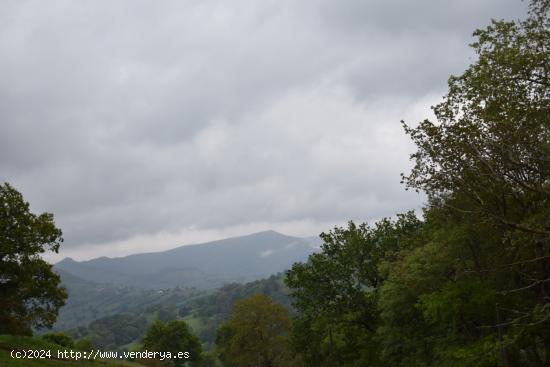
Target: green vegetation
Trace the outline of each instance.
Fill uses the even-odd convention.
[[[52,266],[43,260],[39,255],[48,250],[57,252],[62,240],[62,231],[54,226],[53,214],[43,213],[37,216],[29,211],[29,203],[25,202],[22,195],[8,183],[0,185],[0,257],[0,299],[2,304],[0,308],[0,334],[16,334],[31,335],[31,327],[51,327],[55,321],[59,308],[63,306],[67,296],[65,290],[59,286],[60,282],[59,276],[52,271]]]
[[[110,316],[129,313],[138,314],[149,314],[156,317],[157,312],[164,313],[160,308],[183,307],[187,301],[206,294],[206,292],[188,288],[179,288],[156,290],[144,289],[119,285],[97,283],[84,280],[64,271],[57,269],[56,271],[61,277],[62,283],[69,295],[66,305],[60,310],[58,318],[54,326],[54,330],[68,330],[86,326],[92,321]],[[159,314],[159,318],[164,317]]]
[[[287,311],[284,307],[273,302],[268,296],[258,294],[244,300],[236,301],[231,316],[220,328],[216,342],[219,355],[225,367],[249,366],[268,367],[283,367],[292,365],[292,357],[289,352],[288,341],[291,328],[291,321]]]
[[[127,350],[131,344],[136,344],[143,335],[151,321],[158,320],[165,322],[175,320],[185,320],[199,337],[204,348],[208,350],[214,346],[218,326],[229,317],[234,302],[258,293],[267,295],[277,302],[291,310],[289,290],[283,283],[283,274],[274,275],[268,278],[244,284],[228,284],[213,292],[208,292],[178,288],[153,291],[133,288],[94,283],[80,280],[66,273],[61,273],[70,295],[67,306],[70,310],[62,310],[59,321],[56,325],[55,330],[63,330],[74,339],[87,338],[98,348],[112,350]],[[78,319],[82,321],[79,326]],[[93,319],[93,315],[99,318]]]
[[[203,344],[206,349],[211,349],[214,345],[216,338],[216,333],[219,326],[230,317],[235,302],[249,297],[256,294],[264,294],[274,300],[275,302],[284,306],[292,313],[291,300],[289,296],[289,290],[283,283],[283,274],[278,274],[265,279],[243,284],[227,284],[212,294],[196,298],[188,302],[189,315],[184,319],[189,322],[196,331]]]
[[[55,333],[48,333],[41,335],[41,339],[42,339],[50,343],[51,343],[67,348],[74,348],[75,346],[73,339],[69,336],[63,333],[59,332]]]
[[[170,352],[175,356],[184,352],[184,356],[180,358],[172,358],[172,363],[176,366],[182,366],[192,364],[201,361],[202,350],[199,339],[195,336],[185,322],[180,320],[171,321],[165,324],[157,320],[150,325],[142,341],[142,346],[144,350],[163,352]]]
[[[148,322],[146,318],[139,314],[118,314],[99,319],[92,322],[86,327],[77,328],[76,330],[70,330],[67,332],[76,338],[88,338],[92,344],[103,350],[113,350],[122,349],[120,347],[128,344],[140,339],[147,329]]]
[[[403,178],[408,187],[426,192],[428,198],[422,222],[411,213],[399,216],[395,221],[384,220],[371,227],[352,223],[323,235],[322,253],[311,256],[307,263],[294,265],[286,277],[299,314],[293,328],[293,346],[308,366],[550,366],[550,92],[550,0],[535,0],[531,2],[529,19],[519,22],[495,21],[485,29],[476,31],[477,41],[472,45],[479,58],[462,76],[449,78],[449,93],[434,110],[438,122],[424,121],[414,128],[405,125],[406,130],[418,147],[412,172]]]
[[[293,290],[294,305],[300,313],[294,324],[293,344],[296,351],[299,351],[308,365],[324,366],[343,365],[357,363],[361,365],[371,365],[375,362],[379,347],[375,337],[380,323],[379,301],[381,288],[389,276],[385,268],[400,258],[400,251],[413,248],[422,224],[412,213],[399,216],[397,221],[383,220],[371,228],[364,224],[360,226],[350,223],[347,228],[336,228],[332,231],[321,235],[324,241],[321,253],[312,255],[307,263],[294,265],[287,275],[287,283]]]

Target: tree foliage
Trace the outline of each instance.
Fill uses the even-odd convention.
[[[140,339],[147,330],[147,317],[142,314],[126,313],[124,314],[115,314],[97,319],[91,322],[86,327],[82,326],[66,331],[69,335],[76,339],[88,338],[92,344],[101,349],[108,350],[114,350]]]
[[[226,367],[236,366],[243,367],[276,367],[291,366],[293,362],[288,348],[288,338],[291,328],[291,322],[287,311],[284,307],[273,302],[268,296],[257,294],[246,299],[235,302],[233,311],[228,321],[219,328],[216,343],[220,358]]]
[[[523,242],[528,241],[531,246],[547,246],[550,235],[550,117],[550,1],[538,0],[531,2],[529,19],[521,22],[494,21],[488,28],[476,31],[477,41],[472,45],[479,58],[463,75],[449,78],[449,91],[442,102],[433,108],[438,122],[424,121],[416,128],[404,126],[419,149],[412,157],[416,163],[410,175],[403,178],[409,187],[424,190],[432,200],[445,199],[450,195],[461,194],[461,199],[453,209],[478,214],[483,220],[508,229],[510,236]]]
[[[493,241],[486,242],[475,238],[468,240],[476,246],[477,254],[493,254],[491,261],[474,263],[473,267],[467,271],[476,273],[486,282],[485,287],[494,291],[493,306],[498,319],[489,324],[498,325],[500,344],[504,345],[501,358],[510,363],[519,363],[525,355],[550,364],[548,353],[540,353],[539,350],[550,350],[548,328],[550,315],[550,0],[535,0],[531,2],[528,19],[518,22],[493,21],[489,27],[475,32],[477,40],[472,46],[478,55],[478,59],[463,75],[449,79],[449,91],[442,103],[433,108],[438,122],[423,121],[417,128],[406,128],[419,150],[412,156],[416,163],[410,175],[404,178],[409,187],[423,190],[429,195],[431,207],[447,207],[460,222],[452,225],[457,228],[461,223],[474,221],[472,228],[487,228]],[[495,249],[494,240],[499,242]]]
[[[426,192],[428,199],[422,222],[404,215],[394,221],[384,220],[373,226],[350,224],[322,236],[324,243],[321,253],[312,255],[306,264],[296,264],[287,275],[299,316],[294,323],[292,341],[309,366],[339,365],[344,366],[550,366],[550,160],[550,0],[532,0],[527,20],[517,22],[495,21],[486,28],[475,32],[476,41],[472,46],[479,58],[461,75],[449,78],[449,92],[434,109],[437,121],[425,120],[415,127],[403,125],[418,149],[412,156],[415,164],[410,174],[402,177],[408,187]]]
[[[96,349],[90,338],[84,337],[86,338],[82,338],[76,341],[74,345],[75,349],[81,350],[84,351],[90,351],[94,349]]]
[[[52,266],[44,261],[39,255],[49,250],[57,252],[62,241],[62,231],[55,226],[53,215],[49,213],[44,213],[37,215],[30,212],[29,205],[20,193],[9,184],[0,185],[0,299],[2,303],[0,310],[0,334],[31,334],[31,327],[51,327],[56,319],[59,308],[64,305],[67,294],[60,284],[60,277],[52,271]]]
[[[416,239],[421,223],[411,211],[404,215],[400,215],[396,221],[385,219],[370,227],[365,224],[358,226],[351,221],[346,228],[335,228],[332,232],[320,234],[323,241],[322,252],[311,255],[307,263],[296,263],[287,274],[286,282],[289,287],[293,289],[292,296],[295,301],[294,305],[300,312],[300,316],[295,320],[293,342],[294,348],[302,353],[309,365],[324,366],[340,365],[371,364],[378,360],[376,334],[379,323],[378,301],[381,287],[387,275],[385,265],[396,259],[400,250],[410,247]]]
[[[193,363],[200,361],[202,350],[199,340],[192,332],[184,320],[176,320],[165,323],[156,319],[149,327],[142,341],[143,348],[149,351],[170,352],[172,356],[176,356],[180,353],[189,352],[189,358],[173,358],[172,361],[175,366],[182,366],[189,362]]]
[[[75,347],[75,343],[71,337],[61,332],[58,332],[54,333],[48,333],[41,335],[41,339],[67,348],[71,348]]]

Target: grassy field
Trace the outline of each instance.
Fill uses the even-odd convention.
[[[140,364],[125,361],[111,360],[65,360],[57,359],[57,351],[66,349],[55,344],[51,344],[40,339],[28,337],[5,335],[0,335],[0,367],[144,367]],[[50,350],[52,358],[40,359],[19,359],[13,358],[10,354],[12,350],[20,351],[29,350]]]

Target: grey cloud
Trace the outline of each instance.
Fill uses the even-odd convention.
[[[447,79],[450,74],[459,74],[471,61],[472,55],[468,47],[472,40],[471,35],[475,29],[486,26],[493,19],[517,19],[525,13],[526,2],[511,0],[492,0],[480,2],[476,0],[456,1],[434,1],[430,0],[412,1],[391,0],[387,1],[376,1],[348,0],[345,6],[333,1],[323,1],[317,13],[321,23],[355,44],[362,43],[362,52],[358,52],[358,61],[350,68],[348,76],[350,87],[360,100],[382,94],[393,95],[417,95],[429,90],[445,88]]]
[[[317,14],[328,24],[347,32],[352,30],[356,33],[360,31],[369,32],[375,29],[383,29],[386,34],[414,33],[449,32],[456,31],[462,33],[471,34],[474,29],[485,26],[492,19],[516,19],[523,15],[526,8],[526,3],[521,1],[505,0],[488,0],[481,2],[476,0],[446,1],[421,0],[415,1],[389,0],[385,1],[367,0],[347,0],[343,6],[336,2],[326,0],[321,2]]]
[[[428,107],[444,92],[447,77],[464,69],[471,60],[467,44],[474,28],[485,25],[491,17],[517,18],[524,12],[525,4],[514,0],[445,2],[423,1],[240,1],[119,1],[111,3],[59,1],[21,1],[3,2],[0,9],[0,180],[14,183],[37,210],[53,211],[65,234],[67,247],[92,246],[180,228],[217,229],[254,223],[283,223],[304,220],[320,223],[340,223],[348,219],[369,220],[421,205],[422,198],[402,190],[398,174],[409,169],[408,154],[413,148],[398,126],[399,119],[420,119],[429,113]]]

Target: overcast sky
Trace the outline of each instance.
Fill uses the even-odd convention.
[[[269,229],[300,236],[310,236],[350,220],[371,221],[406,210],[421,208],[423,197],[404,190],[399,175],[410,168],[408,156],[414,149],[399,125],[401,119],[413,123],[431,115],[430,106],[436,104],[445,92],[448,75],[461,73],[474,59],[468,46],[473,30],[488,24],[491,18],[517,19],[524,16],[526,4],[519,0],[377,1],[344,0],[192,1],[5,1],[0,1],[0,181],[12,183],[31,204],[33,212],[51,211],[65,238],[61,253],[52,260],[67,256],[82,259],[158,250]]]

